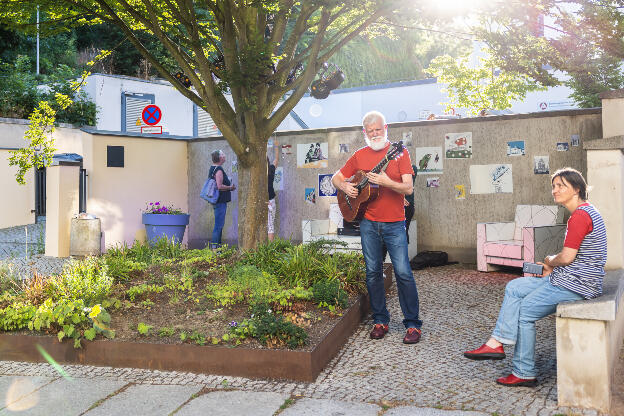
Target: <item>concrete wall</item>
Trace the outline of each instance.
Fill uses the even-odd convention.
[[[178,139],[169,139],[140,136],[132,136],[91,133],[67,126],[57,128],[54,134],[56,153],[70,152],[82,155],[84,159],[83,166],[87,171],[87,211],[101,218],[106,247],[124,242],[131,244],[135,239],[144,237],[144,227],[141,222],[141,211],[150,201],[171,204],[187,212],[188,174],[187,141]],[[29,172],[26,177],[27,186],[19,186],[14,179],[15,169],[8,166],[8,150],[24,146],[23,136],[29,124],[23,120],[1,119],[0,124],[0,183],[3,201],[11,201],[10,205],[3,202],[0,214],[0,228],[35,223],[34,211],[34,172]],[[108,145],[124,147],[124,168],[107,167],[107,149]],[[52,197],[50,188],[48,198]]]
[[[34,211],[35,207],[35,200],[34,171],[28,172],[25,177],[26,185],[19,185],[14,178],[18,168],[9,166],[10,151],[25,146],[24,134],[28,127],[28,121],[24,120],[0,118],[0,190],[1,194],[0,201],[10,201],[10,203],[3,203],[0,209],[0,228],[2,228],[35,223]],[[57,153],[77,153],[82,155],[84,151],[82,140],[82,132],[68,125],[62,125],[61,127],[57,127],[53,135],[56,142]]]
[[[145,233],[141,220],[141,211],[150,202],[172,205],[187,212],[188,173],[187,142],[183,140],[155,139],[140,137],[116,136],[84,133],[85,142],[89,144],[90,151],[85,157],[85,167],[88,173],[88,190],[87,211],[101,218],[102,230],[105,234],[106,249],[123,241],[130,245],[136,239],[143,240]],[[124,146],[124,167],[107,167],[107,146]],[[183,242],[187,242],[187,233]]]
[[[569,110],[565,111],[454,120],[441,120],[390,124],[389,136],[394,141],[401,139],[404,132],[413,132],[413,145],[407,147],[415,163],[415,147],[444,146],[444,134],[456,132],[473,132],[473,157],[469,159],[444,159],[444,174],[418,176],[415,183],[416,219],[418,223],[418,250],[443,250],[448,252],[451,260],[474,262],[476,255],[476,222],[512,221],[517,204],[552,204],[549,175],[534,175],[533,170],[533,156],[549,155],[551,173],[559,167],[572,166],[586,173],[586,160],[582,146],[572,147],[566,152],[557,152],[556,142],[570,142],[570,135],[580,134],[581,142],[602,137],[600,110]],[[324,219],[328,217],[329,204],[336,201],[335,197],[317,198],[315,206],[304,202],[304,188],[311,187],[318,189],[318,174],[333,173],[342,166],[352,152],[363,145],[361,126],[285,133],[277,133],[280,144],[292,144],[292,154],[282,156],[280,163],[284,168],[284,190],[277,195],[278,209],[276,218],[277,234],[281,237],[301,241],[301,219]],[[210,165],[210,151],[221,148],[227,154],[226,172],[231,173],[233,154],[223,139],[196,139],[189,143],[189,207],[191,214],[190,241],[206,242],[212,230],[212,208],[198,197]],[[470,195],[469,166],[507,162],[512,165],[514,193]],[[329,163],[327,169],[305,169],[296,167],[296,145],[314,142],[329,142]],[[237,197],[235,192],[233,203],[229,204],[223,239],[231,244],[237,242]],[[525,140],[526,156],[506,157],[507,141]],[[466,200],[456,200],[454,185],[466,186]],[[440,176],[440,188],[426,188],[426,178]],[[339,143],[349,144],[349,154],[339,153]]]
[[[0,211],[0,228],[5,228],[20,225],[31,224],[35,222],[35,213],[34,215],[35,202],[34,172],[29,172],[25,177],[26,181],[26,185],[19,185],[14,178],[18,168],[9,166],[9,159],[10,155],[9,150],[0,148],[0,188],[2,204]],[[5,202],[10,200],[10,204]]]

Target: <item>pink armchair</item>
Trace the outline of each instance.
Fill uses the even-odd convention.
[[[563,223],[563,210],[555,206],[529,205],[517,205],[514,222],[482,223],[477,223],[477,270],[486,272],[498,269],[495,265],[522,267],[523,262],[531,262],[542,261],[546,255],[555,254],[562,250],[566,227]]]

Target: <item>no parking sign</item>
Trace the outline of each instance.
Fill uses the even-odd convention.
[[[161,134],[162,132],[162,126],[154,126],[161,120],[162,116],[162,112],[160,108],[154,104],[150,104],[143,109],[142,114],[142,119],[144,123],[152,127],[142,127],[140,132],[144,133]]]

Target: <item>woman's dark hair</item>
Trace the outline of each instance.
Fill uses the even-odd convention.
[[[222,153],[221,150],[216,150],[212,152],[211,155],[213,163],[217,163],[221,160],[220,159]]]
[[[581,173],[577,170],[573,168],[569,167],[565,167],[557,170],[551,177],[551,184],[553,183],[555,178],[560,177],[565,182],[572,186],[579,194],[579,198],[583,200],[587,200],[587,184]]]

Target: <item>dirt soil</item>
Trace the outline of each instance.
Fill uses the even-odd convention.
[[[210,275],[193,281],[193,292],[195,296],[187,300],[185,292],[180,291],[181,295],[176,299],[172,298],[171,292],[151,293],[142,294],[118,309],[108,308],[111,318],[111,329],[115,330],[115,337],[113,341],[177,344],[183,343],[179,337],[182,332],[189,334],[196,330],[207,338],[206,346],[212,345],[211,338],[219,339],[230,331],[230,322],[241,323],[244,319],[251,317],[246,303],[227,307],[216,305],[204,296],[206,285],[223,279],[221,275],[211,274]],[[297,349],[302,350],[312,350],[340,320],[344,310],[338,310],[334,313],[329,312],[326,308],[320,309],[312,302],[298,302],[282,311],[284,317],[304,328],[308,335],[308,344]],[[148,269],[140,278],[136,278],[125,284],[115,286],[112,296],[124,301],[129,300],[126,294],[127,289],[134,285],[161,283],[160,270]],[[248,348],[267,348],[255,339],[247,338],[239,345]],[[147,335],[140,335],[137,329],[139,323],[150,325],[151,329]],[[173,335],[158,334],[162,328],[174,329]],[[355,303],[360,295],[352,294],[349,299],[349,307]],[[235,346],[233,342],[220,341],[218,345]],[[287,348],[283,345],[272,345],[271,348]],[[195,343],[187,338],[186,343]]]

